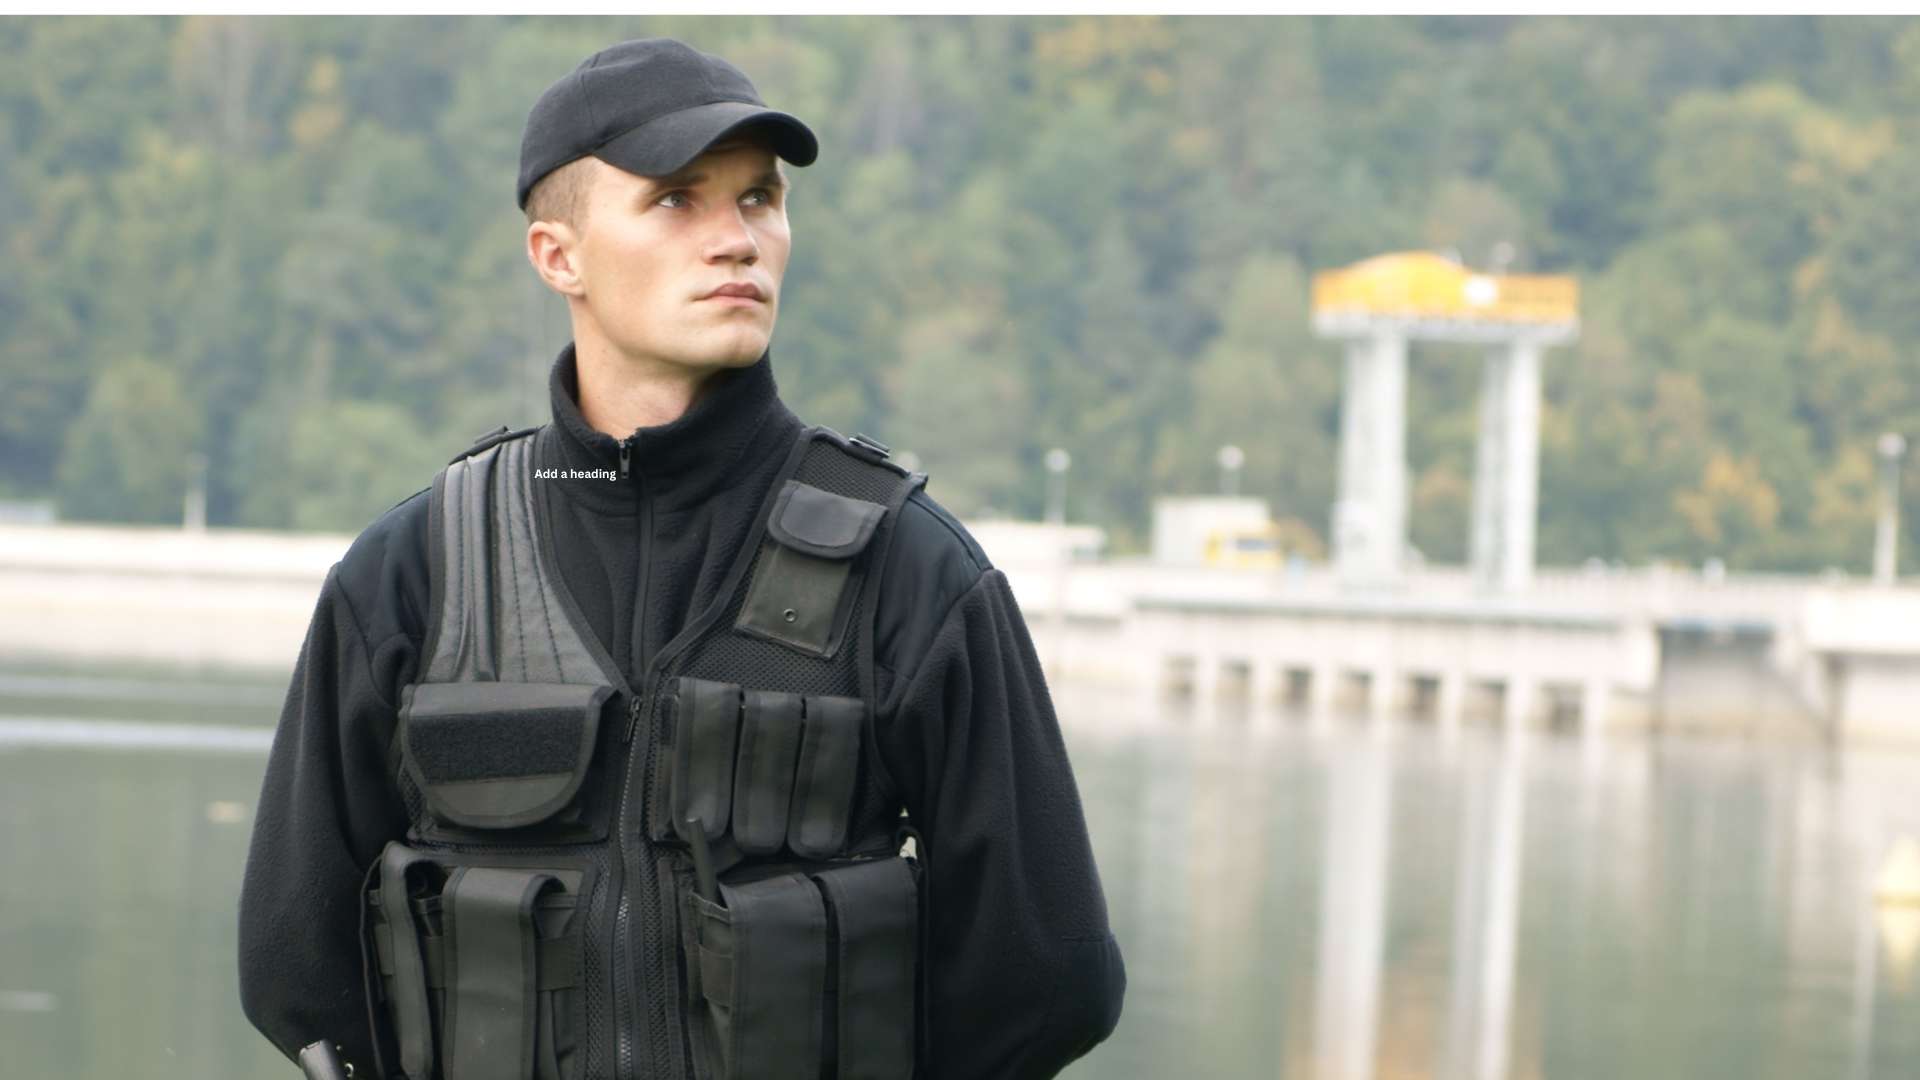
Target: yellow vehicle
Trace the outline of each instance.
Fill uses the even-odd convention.
[[[1217,529],[1208,534],[1205,549],[1206,565],[1239,569],[1276,569],[1284,564],[1286,553],[1283,530],[1277,523],[1262,527]]]

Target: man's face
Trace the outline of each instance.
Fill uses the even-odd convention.
[[[594,171],[583,235],[574,237],[571,257],[583,291],[576,297],[608,343],[627,357],[702,370],[749,365],[765,352],[776,320],[781,283],[791,249],[783,183],[772,151],[754,142],[719,142],[670,177],[640,177],[601,162]],[[724,286],[752,286],[759,298],[712,295]]]

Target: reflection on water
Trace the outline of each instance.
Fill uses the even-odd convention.
[[[1920,912],[1872,905],[1870,877],[1897,836],[1920,834],[1920,756],[1881,753],[1828,758],[1806,748],[1735,743],[1591,743],[1540,736],[1512,740],[1471,732],[1450,742],[1418,728],[1276,722],[1199,724],[1171,715],[1108,734],[1085,723],[1095,714],[1074,702],[1070,741],[1130,979],[1127,1015],[1115,1037],[1066,1074],[1072,1077],[1528,1078],[1913,1076],[1920,1065],[1913,953],[1920,952]]]
[[[1168,1078],[1888,1077],[1913,1075],[1920,1060],[1914,963],[1920,915],[1871,905],[1871,879],[1881,856],[1900,835],[1920,836],[1920,756],[1854,754],[1832,760],[1800,747],[1502,739],[1353,724],[1199,725],[1175,714],[1140,722],[1105,704],[1067,700],[1068,736],[1130,982],[1126,1015],[1113,1038],[1066,1074],[1076,1080]],[[240,1078],[292,1074],[246,1023],[235,1002],[234,903],[264,753],[259,731],[231,732],[230,724],[271,722],[277,693],[15,673],[0,684],[0,1040],[8,1077]],[[112,724],[151,718],[186,728],[76,728],[74,718]]]

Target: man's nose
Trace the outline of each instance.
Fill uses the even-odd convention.
[[[707,260],[712,261],[750,261],[757,257],[758,251],[757,241],[737,207],[720,214],[707,243]]]

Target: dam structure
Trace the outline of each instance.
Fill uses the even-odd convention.
[[[1011,569],[1025,609],[1050,621],[1040,645],[1053,670],[1075,681],[1156,691],[1262,718],[1290,710],[1312,715],[1406,716],[1451,728],[1476,720],[1514,731],[1549,725],[1598,735],[1612,725],[1669,730],[1716,730],[1816,738],[1920,742],[1920,589],[1898,585],[1884,540],[1872,584],[1841,579],[1608,566],[1542,572],[1535,566],[1541,377],[1548,350],[1579,338],[1578,283],[1564,276],[1482,274],[1435,253],[1381,255],[1313,278],[1311,320],[1317,334],[1344,346],[1337,497],[1330,513],[1331,565],[1290,562],[1261,570],[1220,558],[1265,510],[1254,499],[1164,499],[1156,506],[1155,553],[1138,563],[1074,560],[1085,541],[1062,540],[1053,556]],[[1406,375],[1411,349],[1425,342],[1484,347],[1467,568],[1428,567],[1407,555]],[[1210,546],[1163,543],[1162,538],[1205,534],[1208,515],[1221,523]]]
[[[1513,732],[1549,726],[1599,736],[1611,730],[1715,731],[1821,740],[1920,743],[1920,586],[1899,582],[1888,547],[1875,558],[1873,579],[1727,573],[1721,568],[1535,566],[1541,366],[1579,334],[1577,282],[1565,277],[1477,274],[1440,255],[1406,252],[1315,276],[1312,325],[1345,350],[1337,496],[1329,514],[1332,559],[1311,563],[1280,550],[1264,501],[1232,495],[1157,499],[1150,555],[1109,557],[1100,528],[1069,524],[1057,504],[1046,522],[968,521],[989,557],[1009,575],[1048,675],[1056,685],[1117,696],[1114,716],[1170,714],[1156,705],[1167,697],[1189,699],[1197,723],[1406,719],[1451,730],[1478,723]],[[0,526],[0,666],[114,666],[290,672],[324,575],[352,538],[225,529],[91,526],[44,521]],[[1484,346],[1467,567],[1427,566],[1407,549],[1406,369],[1422,342]],[[1221,468],[1236,471],[1244,456],[1227,446]],[[1063,487],[1069,456],[1060,450],[1054,480]]]
[[[1560,726],[1590,735],[1638,729],[1691,730],[1920,745],[1920,585],[1783,575],[1744,575],[1672,568],[1536,570],[1524,590],[1491,590],[1472,568],[1409,568],[1393,590],[1354,587],[1337,565],[1293,562],[1261,567],[1210,564],[1197,548],[1127,558],[1100,557],[1101,530],[1086,526],[1004,521],[968,522],[993,562],[1008,574],[1050,681],[1061,690],[1090,691],[1123,704],[1113,717],[1156,715],[1166,696],[1190,700],[1197,723],[1402,722],[1524,730]],[[272,675],[290,672],[326,571],[352,540],[345,536],[48,524],[0,527],[0,665],[13,669],[113,668]],[[1187,500],[1167,499],[1158,510],[1177,516]]]

